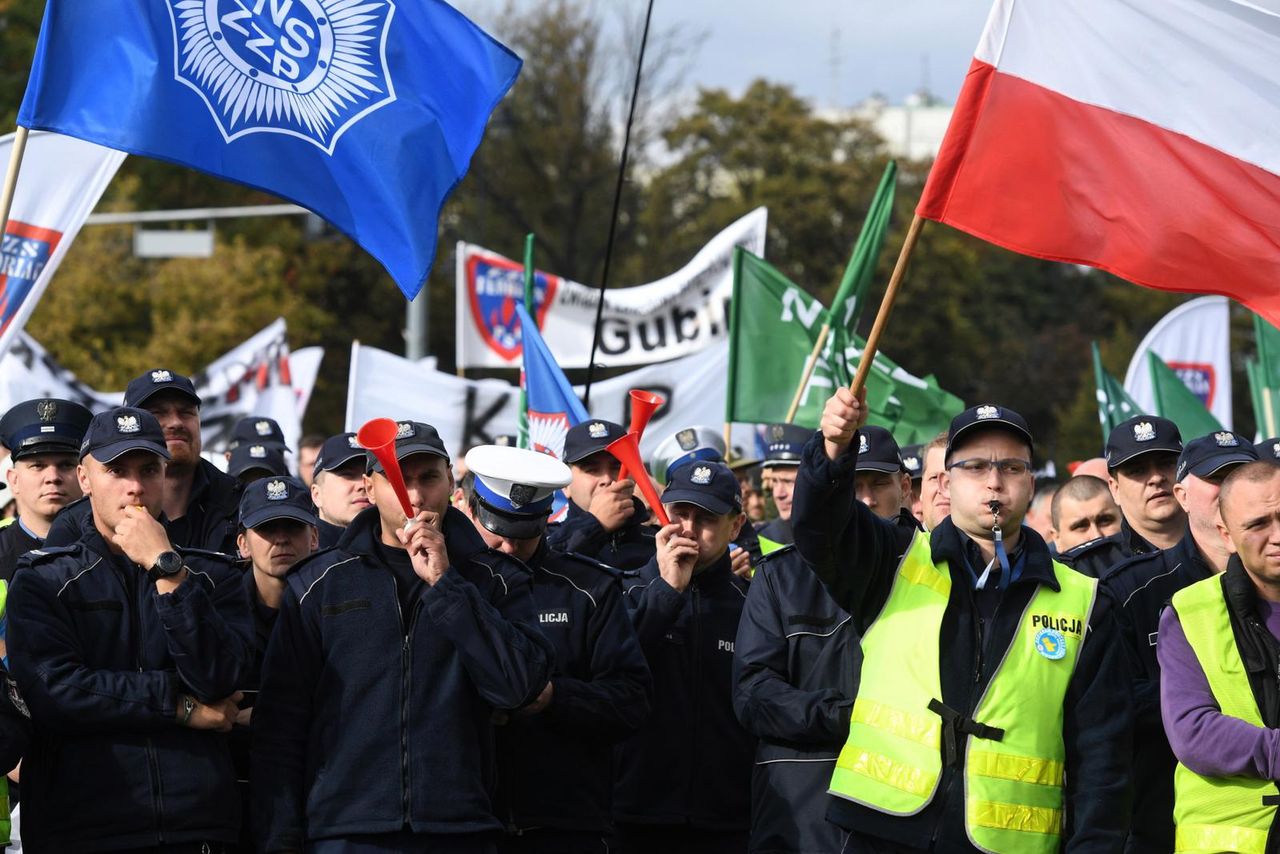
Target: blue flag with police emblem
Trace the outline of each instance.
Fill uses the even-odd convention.
[[[48,0],[30,80],[19,114],[19,124],[88,140],[114,149],[182,164],[289,199],[317,213],[347,234],[379,260],[409,298],[419,293],[435,257],[439,209],[468,167],[492,111],[516,79],[522,60],[442,0]]]
[[[523,349],[524,381],[526,392],[530,448],[562,459],[565,438],[569,428],[589,418],[587,411],[576,395],[542,338],[536,324],[522,305],[517,304],[515,308],[519,315]]]

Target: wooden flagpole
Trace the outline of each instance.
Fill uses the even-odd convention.
[[[898,289],[904,277],[912,253],[917,242],[925,220],[917,212],[911,223],[871,331],[860,359],[859,365],[850,387],[855,396],[863,390],[877,351],[880,338],[891,314]]]
[[[816,367],[817,362],[830,334],[831,326],[829,320],[823,325],[819,336],[806,362],[804,372],[795,392],[785,419],[785,423],[789,424],[793,422],[796,415],[806,387]]]
[[[0,235],[6,233],[13,200],[28,137],[29,131],[27,127],[18,126],[14,135],[13,146],[4,182],[3,189],[0,193]]]

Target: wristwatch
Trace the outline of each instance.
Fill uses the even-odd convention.
[[[184,568],[183,558],[176,551],[165,551],[158,556],[155,562],[147,571],[148,577],[153,583],[163,578],[169,578],[177,574]]]
[[[190,695],[184,695],[180,697],[183,707],[183,715],[181,723],[184,726],[188,725],[196,706],[196,700]]]

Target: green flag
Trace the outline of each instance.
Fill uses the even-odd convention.
[[[822,304],[791,282],[768,263],[739,248],[734,255],[734,287],[731,311],[729,369],[726,399],[726,421],[742,423],[770,423],[784,420],[807,360],[828,317]],[[934,437],[963,407],[961,400],[938,388],[934,378],[918,379],[878,353],[867,381],[869,421],[892,431],[900,443],[906,444]],[[816,428],[826,401],[837,387],[849,385],[865,342],[855,336],[851,340],[841,327],[833,327],[801,398],[794,422]]]
[[[896,185],[897,169],[896,162],[892,160],[887,164],[842,279],[830,309],[833,325],[852,332],[864,307],[872,277],[885,240],[893,207]]]
[[[1280,331],[1256,314],[1253,318],[1257,351],[1257,361],[1251,363],[1248,371],[1257,429],[1265,438],[1280,434]]]
[[[783,421],[808,359],[828,317],[823,305],[763,260],[739,247],[734,250],[734,279],[730,318],[729,373],[726,396],[726,422],[767,423]],[[795,423],[816,428],[825,398],[807,393],[796,413]],[[823,383],[834,384],[830,356],[841,345],[836,336],[830,336],[825,358],[820,359],[809,387]]]
[[[1171,368],[1167,365],[1152,351],[1148,351],[1149,364],[1152,380],[1152,385],[1157,414],[1173,421],[1178,427],[1184,442],[1224,429],[1221,425]]]
[[[1124,389],[1123,384],[1105,370],[1102,363],[1099,348],[1096,342],[1091,342],[1100,422],[1103,435],[1103,443],[1106,443],[1112,430],[1120,423],[1135,415],[1145,414],[1141,408]]]

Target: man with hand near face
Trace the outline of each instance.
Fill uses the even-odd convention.
[[[1128,822],[1130,695],[1108,596],[1098,595],[1097,582],[1053,561],[1044,540],[1022,523],[1033,493],[1031,433],[1018,413],[989,403],[966,410],[951,421],[942,487],[950,497],[950,515],[927,534],[914,532],[903,551],[903,527],[878,518],[850,494],[860,429],[867,419],[865,399],[840,388],[825,406],[820,432],[805,449],[796,501],[797,545],[836,578],[837,601],[861,628],[863,660],[846,740],[831,779],[828,818],[850,831],[846,852],[986,851],[1015,853],[1121,849]]]
[[[1135,416],[1116,426],[1109,435],[1105,455],[1111,492],[1123,515],[1119,533],[1083,544],[1060,556],[1062,562],[1092,577],[1103,578],[1112,567],[1137,554],[1145,554],[1172,547],[1181,539],[1186,527],[1186,514],[1174,496],[1175,470],[1183,445],[1178,427],[1168,419],[1152,416]]]
[[[491,854],[502,826],[493,805],[495,750],[491,719],[534,703],[548,683],[553,650],[539,631],[528,569],[486,546],[466,516],[448,504],[454,486],[448,456],[435,428],[421,422],[401,421],[394,449],[411,505],[408,519],[382,466],[371,457],[365,487],[374,505],[355,517],[336,546],[297,565],[290,574],[264,664],[262,684],[253,719],[252,784],[256,843],[263,851],[371,852],[428,850],[445,854]]]
[[[535,702],[510,715],[497,730],[501,812],[509,827],[500,847],[503,854],[607,854],[611,831],[610,802],[613,744],[637,731],[649,714],[651,678],[622,599],[618,573],[592,560],[548,549],[543,536],[555,491],[570,483],[569,468],[549,455],[514,447],[480,446],[467,452],[463,508],[489,547],[517,558],[531,569],[540,630],[556,648],[553,674]]]
[[[737,477],[724,463],[705,461],[681,466],[672,472],[662,500],[671,521],[657,533],[657,555],[626,585],[625,600],[654,679],[654,703],[650,719],[637,735],[619,746],[614,797],[618,849],[625,854],[714,854],[745,851],[750,820],[750,783],[754,740],[735,717],[731,702],[734,643],[748,584],[733,573],[729,546],[745,522]]]
[[[634,569],[643,565],[653,557],[655,547],[652,529],[646,525],[648,511],[635,495],[635,481],[630,478],[619,480],[620,462],[605,448],[626,433],[622,425],[594,418],[576,425],[566,435],[563,460],[571,467],[572,479],[566,490],[570,501],[564,521],[550,527],[547,533],[547,544],[557,551],[580,554],[619,569]]]
[[[22,559],[8,600],[10,657],[15,678],[30,710],[35,736],[23,770],[22,833],[24,848],[33,851],[95,851],[185,845],[221,852],[238,837],[240,814],[226,733],[236,717],[240,681],[252,653],[252,626],[236,570],[227,556],[174,547],[159,518],[165,494],[165,464],[169,454],[159,422],[145,410],[120,407],[95,415],[85,435],[77,477],[91,510],[91,526],[74,545],[30,552]]]
[[[13,467],[5,474],[17,508],[17,521],[0,530],[0,580],[11,581],[20,555],[42,545],[56,516],[63,508],[83,496],[76,473],[79,447],[93,414],[82,405],[66,400],[44,398],[16,404],[0,421],[0,441],[9,449]]]
[[[355,439],[355,434],[349,432],[332,436],[325,440],[314,463],[311,487],[311,496],[318,513],[319,549],[326,549],[335,546],[346,528],[357,514],[371,506],[366,490],[365,473],[366,453]]]
[[[1161,616],[1159,628],[1160,705],[1166,733],[1178,763],[1174,777],[1174,820],[1179,851],[1273,851],[1280,778],[1280,572],[1280,468],[1273,459],[1240,464],[1221,482],[1219,531],[1230,553],[1226,570],[1179,590]]]

